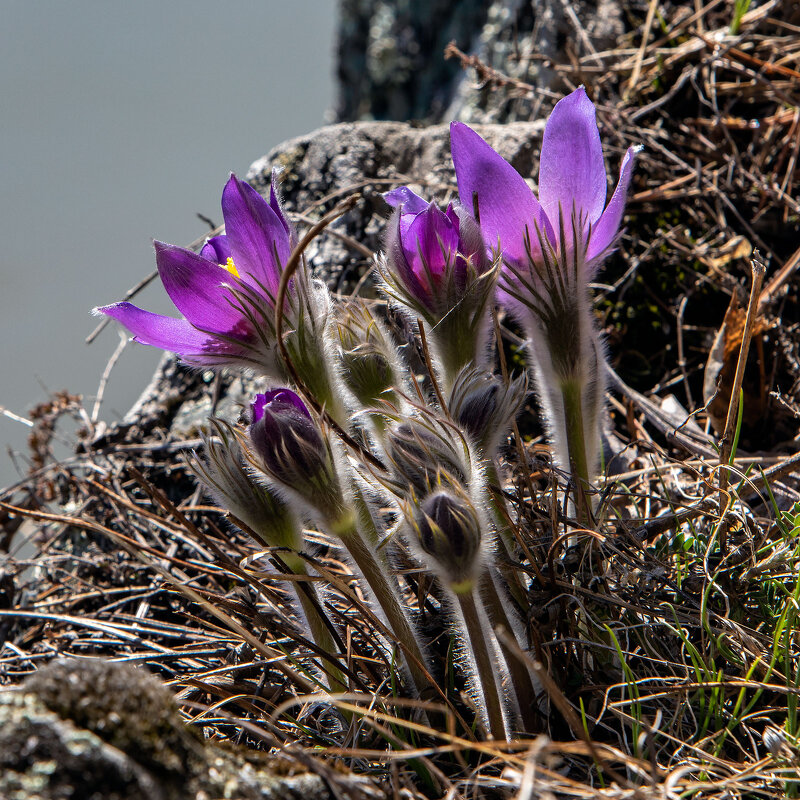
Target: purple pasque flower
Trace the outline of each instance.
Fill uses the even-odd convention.
[[[441,382],[448,388],[461,368],[468,364],[485,360],[491,302],[494,296],[497,274],[488,256],[480,229],[473,217],[450,204],[444,212],[433,203],[428,203],[407,187],[401,187],[385,195],[387,202],[397,208],[387,228],[384,256],[378,264],[384,291],[399,309],[415,320],[422,320],[439,367]]]
[[[622,161],[619,182],[608,203],[605,168],[594,106],[582,86],[557,103],[545,126],[540,161],[538,200],[523,178],[473,130],[458,122],[451,123],[452,152],[462,204],[476,213],[487,244],[502,257],[503,273],[500,283],[500,300],[518,317],[532,341],[537,370],[554,373],[558,380],[598,381],[597,367],[601,358],[588,293],[588,282],[602,259],[615,244],[619,231],[636,151],[631,146]]]
[[[455,122],[451,124],[451,145],[461,201],[477,217],[488,247],[501,256],[503,264],[499,296],[525,328],[530,341],[530,353],[540,398],[549,424],[557,462],[570,469],[579,499],[578,515],[584,525],[591,519],[586,494],[599,462],[600,422],[603,404],[603,350],[589,298],[588,283],[603,257],[612,249],[618,236],[637,148],[629,148],[622,162],[618,183],[608,203],[606,174],[595,109],[582,86],[557,103],[545,126],[541,149],[538,199],[518,172],[468,126]]]
[[[331,450],[325,437],[300,397],[289,389],[280,388],[255,396],[250,408],[249,438],[256,457],[256,464],[271,480],[285,491],[300,498],[303,502],[324,513],[339,509],[343,500],[340,492]]]
[[[293,230],[282,209],[276,191],[276,175],[273,171],[269,202],[246,183],[232,174],[224,189],[221,201],[226,233],[208,240],[199,254],[177,246],[155,242],[156,262],[164,288],[183,317],[179,319],[146,311],[128,302],[121,302],[95,309],[95,313],[104,314],[118,320],[131,332],[136,341],[177,353],[187,363],[204,367],[234,363],[265,367],[269,373],[275,369],[274,341],[270,341],[269,332],[273,327],[274,306],[283,267],[290,257],[295,241]]]
[[[386,261],[392,280],[411,307],[420,307],[423,313],[440,317],[448,313],[464,293],[470,281],[487,271],[490,265],[479,230],[468,215],[459,215],[450,203],[444,212],[432,202],[427,202],[407,187],[400,187],[383,195],[388,204],[397,209],[388,227],[386,243]]]
[[[487,245],[501,253],[505,262],[522,266],[530,259],[538,263],[544,256],[543,247],[562,257],[577,245],[590,277],[602,258],[612,249],[619,231],[637,148],[630,146],[623,159],[618,183],[607,205],[607,180],[595,109],[582,86],[557,103],[546,124],[541,149],[538,199],[519,173],[470,128],[459,121],[451,123],[451,146],[461,202],[471,213],[476,208]]]

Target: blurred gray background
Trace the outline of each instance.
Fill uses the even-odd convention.
[[[322,126],[333,103],[335,0],[234,0],[225,4],[203,0],[108,2],[101,0],[0,0],[0,225],[0,408],[22,416],[56,389],[81,394],[90,412],[104,366],[119,342],[118,325],[109,326],[91,347],[83,343],[98,321],[88,315],[93,306],[113,302],[154,268],[152,238],[185,245],[209,230],[197,212],[220,224],[219,194],[231,170],[243,176],[250,163],[279,142]],[[124,415],[146,384],[162,353],[136,344],[127,346],[110,378],[99,418],[111,421]],[[23,451],[28,428],[0,412],[0,488],[19,477],[8,450]],[[134,301],[150,310],[173,314],[158,280]]]

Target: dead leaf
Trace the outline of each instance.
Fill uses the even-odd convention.
[[[712,426],[719,436],[723,433],[746,320],[746,309],[742,306],[736,293],[734,293],[721,326],[716,336],[708,357],[704,375],[703,392]],[[763,315],[757,311],[754,323],[751,346],[742,386],[744,399],[743,426],[754,427],[762,418],[767,406],[768,397],[763,360],[763,344],[760,338],[770,327]]]

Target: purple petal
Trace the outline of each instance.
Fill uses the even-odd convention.
[[[106,315],[119,321],[131,332],[135,340],[141,343],[177,353],[183,356],[202,353],[208,350],[213,341],[209,336],[195,329],[185,320],[164,316],[143,310],[127,302],[121,302],[95,309],[94,313]]]
[[[403,245],[407,260],[418,277],[424,280],[427,271],[422,263],[426,264],[432,275],[442,275],[449,259],[457,253],[459,241],[457,218],[455,223],[432,202],[424,211],[414,216],[410,225],[404,234]]]
[[[242,277],[251,276],[273,294],[277,293],[283,266],[291,255],[291,246],[284,222],[256,190],[232,175],[225,187],[222,198],[222,209],[226,227],[226,234],[236,267]]]
[[[553,231],[538,201],[525,181],[514,168],[499,155],[474,131],[463,123],[453,122],[450,127],[452,156],[456,172],[461,203],[474,216],[474,199],[477,195],[480,225],[488,246],[496,248],[499,241],[504,257],[520,263],[527,262],[525,243],[526,228],[530,237],[533,256],[540,252],[536,230],[536,226],[554,242]]]
[[[233,306],[234,300],[228,289],[222,284],[234,281],[230,273],[218,265],[189,250],[155,241],[156,260],[160,276],[166,290],[176,307],[191,324],[198,328],[216,332],[228,332],[241,322],[243,314]]]
[[[426,201],[406,186],[402,186],[382,195],[389,206],[395,207],[402,206],[402,210],[404,214],[417,214],[428,208],[428,202]]]
[[[231,251],[225,235],[220,235],[211,238],[206,241],[201,250],[200,255],[206,259],[220,265],[226,265],[228,258],[231,258]]]
[[[411,266],[413,262],[408,261],[404,244],[407,239],[408,228],[415,219],[415,215],[403,215],[398,208],[393,214],[388,223],[386,229],[385,247],[388,266],[400,281],[414,297],[427,298],[428,294],[423,287]]]
[[[275,390],[256,395],[251,406],[253,417],[253,423],[258,422],[263,416],[267,407],[275,408],[277,406],[279,410],[281,406],[289,406],[293,407],[310,419],[311,416],[307,408],[299,396],[291,390],[284,388],[280,388]]]
[[[632,175],[636,152],[638,152],[637,147],[630,147],[627,151],[621,164],[619,180],[609,203],[602,215],[593,228],[586,259],[590,261],[599,257],[611,246],[617,235],[622,221],[628,189]]]
[[[460,224],[460,220],[458,215],[452,203],[449,203],[445,212],[444,213],[450,222],[451,226],[456,230],[458,230]]]
[[[582,216],[585,226],[598,220],[604,209],[607,191],[607,181],[594,104],[589,100],[582,86],[557,103],[546,124],[542,143],[539,176],[539,199],[553,227],[558,229],[560,207],[563,212],[567,242],[571,240],[571,219],[573,211]]]

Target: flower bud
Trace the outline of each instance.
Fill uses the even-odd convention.
[[[405,186],[385,195],[387,202],[398,207],[387,227],[385,251],[378,264],[383,289],[396,306],[413,320],[422,320],[441,384],[450,387],[458,371],[466,365],[484,363],[487,358],[487,343],[490,326],[490,310],[495,293],[498,270],[490,260],[477,223],[468,213],[451,205],[444,211],[418,197]]]
[[[491,267],[478,226],[467,214],[459,215],[451,203],[444,212],[433,203],[429,204],[406,187],[401,187],[385,195],[386,202],[398,208],[387,226],[384,267],[382,274],[390,294],[430,322],[435,322],[451,312],[463,300],[468,288]]]
[[[471,476],[471,458],[467,444],[449,425],[429,415],[423,417],[410,419],[393,428],[388,435],[387,455],[392,465],[395,481],[401,490],[413,489],[418,496],[425,496],[440,484],[442,474],[448,475],[451,483],[468,484]]]
[[[528,383],[525,375],[506,384],[498,377],[486,371],[474,368],[464,368],[457,376],[450,394],[448,408],[451,416],[471,438],[485,457],[492,458],[520,409],[528,393]]]
[[[323,513],[330,513],[341,506],[342,500],[331,452],[327,442],[302,401],[295,393],[287,389],[279,389],[257,395],[251,406],[250,438],[258,463],[265,473],[284,488],[298,495],[310,505]]]
[[[451,588],[457,593],[471,589],[480,564],[481,540],[481,524],[474,506],[463,493],[452,490],[439,490],[429,495],[419,504],[413,517],[412,526],[421,551],[433,559],[438,570]]]
[[[247,467],[242,449],[233,431],[223,420],[211,419],[217,437],[203,436],[204,459],[193,453],[189,461],[189,467],[209,494],[219,506],[233,516],[236,522],[243,524],[267,546],[290,548],[294,550],[302,550],[302,540],[297,519],[288,506],[266,487],[257,482]]]
[[[398,361],[396,349],[385,327],[372,313],[365,302],[354,300],[346,304],[339,313],[335,325],[339,340],[340,377],[359,403],[365,407],[374,407],[381,399],[396,404],[398,395],[392,389],[400,384],[402,374]]]

